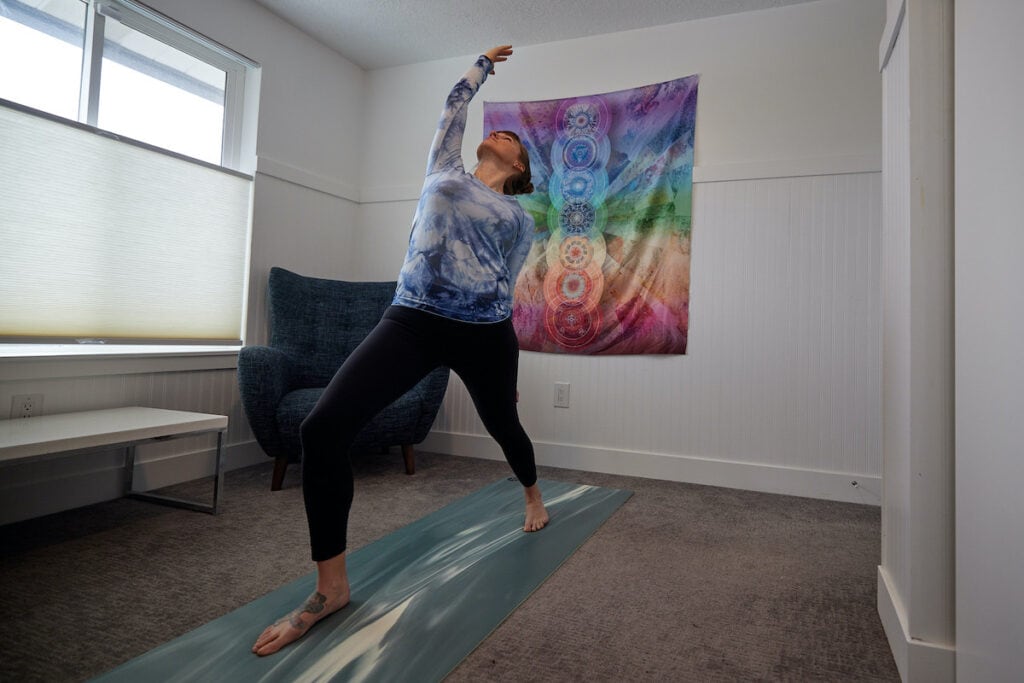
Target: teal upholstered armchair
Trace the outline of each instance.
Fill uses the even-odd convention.
[[[392,300],[396,282],[348,282],[307,277],[276,267],[270,272],[268,294],[271,335],[269,346],[248,346],[239,351],[238,376],[242,404],[256,439],[266,454],[276,460],[271,490],[281,489],[288,463],[301,460],[300,424],[310,412],[336,371],[347,357],[375,326]],[[440,367],[375,417],[361,432],[353,446],[352,451],[380,450],[395,445],[401,446],[407,474],[415,470],[413,445],[424,441],[436,416],[448,384],[449,369]]]

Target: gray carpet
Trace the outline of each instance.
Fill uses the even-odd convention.
[[[543,478],[632,490],[635,494],[610,520],[448,677],[448,681],[899,681],[875,608],[875,573],[880,551],[880,512],[875,507],[540,467]],[[0,681],[76,681],[88,679],[311,571],[297,469],[291,468],[283,491],[270,493],[271,462],[227,474],[222,513],[216,517],[130,500],[113,501],[0,528]],[[358,548],[508,474],[505,463],[420,453],[415,476],[401,474],[401,455],[362,456],[356,460],[357,485],[350,529],[350,548]],[[203,495],[209,483],[197,482],[174,488],[176,495]]]

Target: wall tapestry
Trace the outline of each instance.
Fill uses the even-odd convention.
[[[693,147],[698,75],[657,84],[604,94],[558,100],[484,103],[484,131],[503,129],[517,131],[530,154],[535,193],[517,197],[538,225],[534,243],[516,286],[513,320],[522,350],[583,354],[685,354],[688,328]]]

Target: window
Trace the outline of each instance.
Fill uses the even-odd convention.
[[[125,26],[107,20],[105,34],[96,125],[101,128],[213,163],[221,163],[226,71]]]
[[[246,75],[255,65],[241,57],[194,34],[141,5],[120,0],[6,0],[0,3],[0,62],[6,65],[0,73],[0,98],[11,101],[205,161],[242,170],[239,158]]]
[[[247,267],[252,178],[242,172],[254,167],[254,106],[258,66],[142,5],[126,0],[1,0],[0,5],[0,173],[0,245],[0,343],[240,343]]]
[[[6,65],[0,71],[0,97],[66,118],[77,120],[87,5],[77,0],[54,3],[36,2],[47,7],[46,11],[15,0],[0,3],[0,63]]]

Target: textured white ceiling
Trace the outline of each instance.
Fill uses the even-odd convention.
[[[477,53],[497,44],[531,45],[748,11],[767,9],[813,0],[255,0],[260,4],[331,47],[355,64],[369,70]]]

